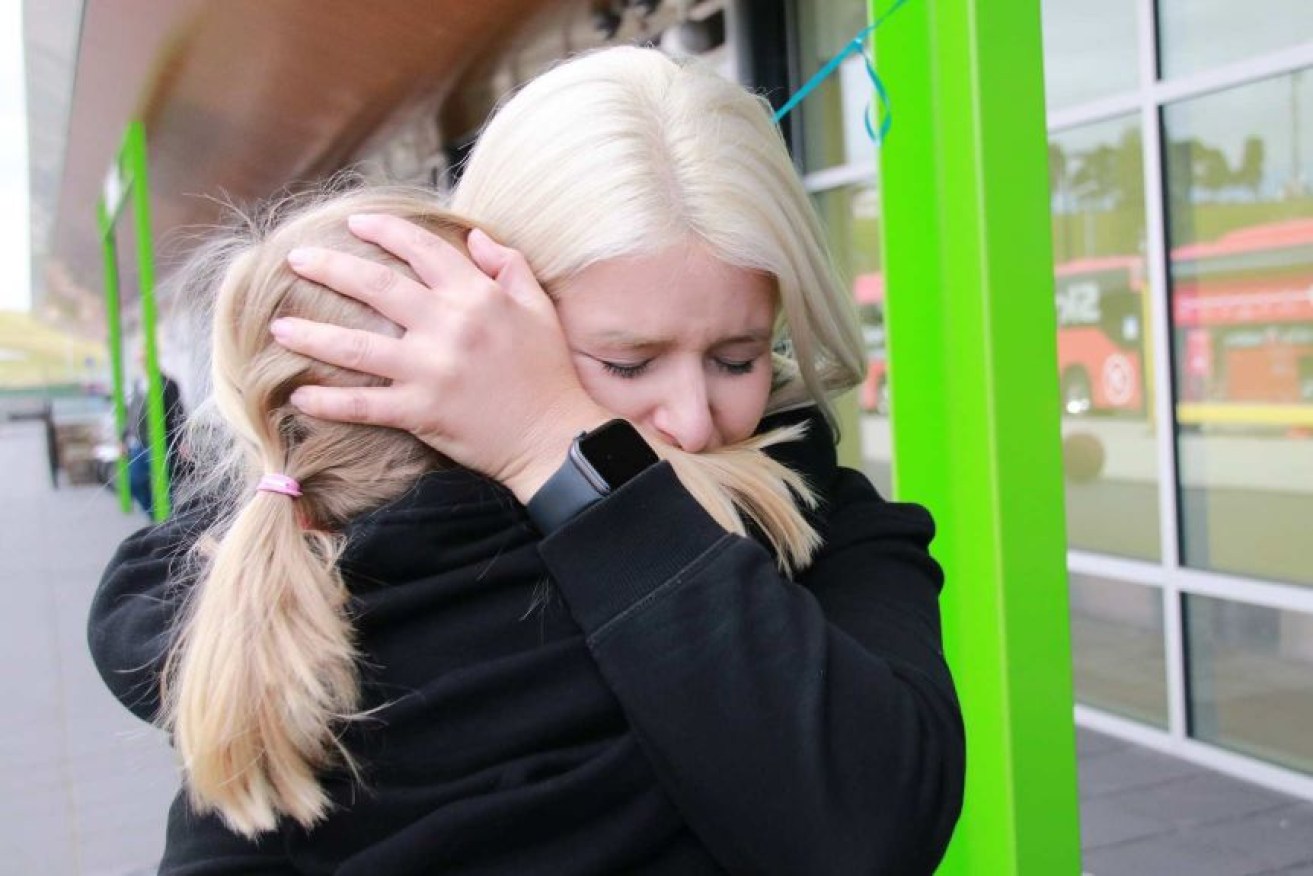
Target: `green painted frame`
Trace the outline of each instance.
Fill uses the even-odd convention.
[[[874,33],[876,63],[893,91],[895,126],[879,152],[895,494],[930,506],[940,528],[933,549],[948,578],[942,603],[946,648],[957,682],[968,732],[967,789],[963,816],[940,873],[1078,875],[1081,861],[1073,709],[1055,323],[1039,0],[912,0]],[[872,0],[873,21],[889,0]]]
[[[121,301],[115,230],[118,217],[127,203],[131,201],[140,289],[141,327],[147,383],[147,411],[153,517],[160,522],[170,514],[169,479],[164,449],[166,444],[163,387],[158,362],[153,244],[151,232],[145,129],[139,120],[127,125],[120,149],[107,175],[102,196],[97,206],[97,225],[100,233],[104,265],[105,299],[113,389],[113,404],[117,434],[123,435],[126,428],[126,409]],[[131,509],[126,456],[121,456],[116,467],[117,490],[122,511],[129,513]]]

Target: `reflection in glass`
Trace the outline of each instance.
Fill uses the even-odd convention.
[[[1313,647],[1313,615],[1192,595],[1186,598],[1186,629],[1188,650],[1190,727],[1192,736],[1313,774]]]
[[[1068,539],[1072,547],[1145,559],[1160,557],[1157,458],[1148,414],[1149,297],[1144,249],[1145,227],[1142,143],[1137,117],[1130,116],[1055,133],[1049,145],[1055,263],[1055,302],[1057,307],[1059,375],[1062,396]]]
[[[1238,6],[1233,0],[1158,0],[1160,53],[1162,72],[1166,78],[1195,72],[1218,65],[1241,61],[1313,40],[1313,4],[1305,0],[1265,0],[1247,7]]]
[[[1313,516],[1313,192],[1313,83],[1303,71],[1166,107],[1164,114],[1170,242],[1170,262],[1183,562],[1196,567],[1313,585],[1308,522]]]
[[[861,56],[848,57],[840,68],[811,93],[795,112],[801,115],[803,164],[807,172],[859,162],[871,167],[875,165],[875,152],[865,128],[865,116],[873,97],[871,84]],[[868,24],[868,4],[862,0],[830,0],[826,2],[798,4],[800,57],[798,85],[805,82],[838,53]]]
[[[1070,576],[1070,604],[1075,693],[1079,702],[1162,727],[1167,727],[1166,669],[1163,626],[1162,593],[1157,588],[1074,573]]]
[[[814,202],[827,232],[827,238],[841,277],[851,284],[861,319],[868,357],[868,373],[857,395],[862,412],[862,451],[864,470],[884,495],[891,495],[891,444],[886,416],[888,411],[887,366],[883,312],[884,304],[884,280],[881,268],[880,198],[878,185],[873,182],[841,187],[813,195]]]
[[[1042,7],[1046,100],[1049,111],[1132,90],[1138,85],[1138,65],[1136,27],[1137,0],[1106,0],[1097,4],[1085,0],[1043,0]]]

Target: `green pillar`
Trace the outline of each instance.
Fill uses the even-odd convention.
[[[140,327],[143,338],[144,366],[147,378],[146,406],[148,435],[142,437],[149,449],[153,518],[160,522],[170,514],[169,484],[166,454],[167,441],[162,380],[158,364],[156,333],[157,318],[154,291],[154,267],[149,205],[145,132],[142,122],[134,121],[127,126],[122,145],[106,180],[104,194],[97,208],[97,222],[102,240],[109,342],[114,381],[114,401],[116,424],[121,436],[126,425],[124,406],[125,384],[123,373],[122,308],[114,226],[125,202],[131,201],[140,290]],[[130,511],[126,460],[120,459],[117,469],[118,490],[123,511]]]
[[[97,219],[101,237],[105,284],[105,301],[112,383],[112,395],[116,438],[121,441],[127,425],[125,390],[125,373],[122,338],[122,320],[116,247],[113,232],[113,220],[110,208],[103,199],[98,205]],[[121,510],[126,514],[132,510],[128,478],[128,459],[121,453],[116,463],[115,481]]]
[[[934,550],[948,577],[942,604],[947,652],[955,673],[967,725],[968,769],[965,811],[941,873],[1059,875],[1081,872],[1065,557],[1065,542],[1039,0],[911,0],[875,32],[876,63],[891,92],[894,124],[880,154],[896,494],[930,506],[940,527]]]
[[[156,521],[166,520],[171,510],[167,457],[168,453],[163,388],[158,361],[156,305],[154,291],[154,269],[144,124],[134,120],[127,129],[121,162],[129,171],[140,290],[141,328],[144,341],[144,363],[147,379],[147,412],[149,435],[152,512]]]

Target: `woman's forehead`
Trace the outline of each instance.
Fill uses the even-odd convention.
[[[775,320],[775,293],[773,280],[762,273],[728,265],[702,251],[680,246],[656,254],[615,259],[594,264],[561,286],[558,292],[558,314],[567,333],[574,340],[584,339],[615,348],[769,343]]]

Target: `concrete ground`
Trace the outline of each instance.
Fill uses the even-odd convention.
[[[144,515],[124,516],[109,491],[86,487],[51,489],[40,423],[0,423],[0,468],[5,474],[0,514],[0,585],[7,610],[0,617],[0,688],[5,708],[0,717],[0,781],[6,792],[0,798],[0,873],[49,876],[152,873],[161,848],[163,816],[177,786],[173,760],[161,734],[130,715],[106,691],[88,657],[85,634],[86,612],[100,572],[119,541],[146,522]]]
[[[109,491],[92,487],[51,489],[39,424],[0,422],[0,470],[7,472],[0,510],[0,580],[8,610],[0,618],[0,683],[6,708],[0,718],[0,778],[7,793],[0,800],[0,874],[59,876],[124,876],[153,872],[161,850],[164,814],[176,787],[176,771],[162,735],[133,718],[107,694],[87,656],[84,629],[87,608],[101,570],[118,541],[145,522],[143,515],[123,516]],[[1313,876],[1313,803],[1292,799],[1086,729],[1079,732],[1084,871],[1092,876],[1259,876]]]

